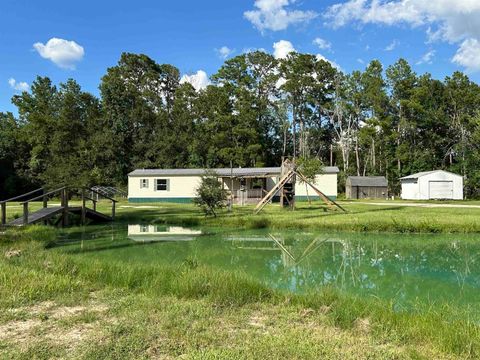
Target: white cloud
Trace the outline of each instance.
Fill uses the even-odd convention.
[[[453,62],[466,68],[469,72],[480,71],[480,42],[476,39],[471,38],[465,40],[460,46],[452,60]]]
[[[280,59],[286,58],[289,53],[294,52],[296,51],[291,42],[286,40],[281,40],[279,41],[274,43],[273,46],[274,52],[273,54],[275,58]]]
[[[198,70],[195,74],[187,75],[186,74],[182,76],[180,82],[181,84],[185,83],[189,83],[198,91],[207,87],[210,83],[210,81],[205,71],[201,70]]]
[[[75,69],[75,64],[84,58],[84,48],[75,42],[57,38],[52,38],[45,44],[38,42],[33,45],[34,49],[44,58],[50,60],[60,67],[66,69]]]
[[[290,25],[308,22],[317,16],[317,13],[313,11],[292,10],[288,8],[289,4],[294,4],[295,0],[255,0],[254,5],[256,9],[244,12],[244,17],[252,23],[256,28],[262,32],[266,30],[278,31],[286,29]]]
[[[332,66],[338,70],[342,70],[340,66],[340,65],[333,61],[320,54],[317,54],[316,56],[317,60],[323,60],[330,63]]]
[[[225,59],[229,57],[234,51],[234,50],[227,47],[228,46],[223,46],[220,48],[215,50],[220,58]]]
[[[397,40],[393,40],[388,46],[386,46],[384,50],[387,51],[392,51],[398,46],[399,42]]]
[[[279,41],[274,43],[273,46],[274,51],[273,54],[276,59],[283,59],[287,57],[289,53],[294,52],[296,52],[296,50],[291,42],[286,40],[281,40]],[[317,54],[315,55],[318,61],[319,60],[323,60],[328,62],[334,67],[340,70],[341,70],[341,67],[335,62],[327,58],[321,54]]]
[[[23,92],[24,91],[28,91],[30,88],[29,84],[25,82],[17,82],[14,78],[10,78],[8,81],[9,84],[11,88],[17,91]]]
[[[421,26],[426,27],[426,33],[429,41],[445,41],[451,43],[462,43],[452,61],[471,70],[475,69],[480,70],[475,66],[471,66],[475,59],[465,60],[476,48],[474,41],[480,41],[480,1],[476,0],[356,0],[350,0],[345,2],[332,5],[328,8],[325,16],[328,22],[335,28],[343,26],[349,23],[393,25],[406,24],[414,28]]]
[[[422,56],[420,60],[416,62],[416,65],[427,64],[431,64],[432,62],[432,60],[435,55],[436,51],[434,50],[430,50]]]
[[[331,48],[331,43],[326,40],[325,40],[321,38],[317,37],[317,38],[313,40],[313,44],[319,47],[320,49],[325,50],[330,50]]]

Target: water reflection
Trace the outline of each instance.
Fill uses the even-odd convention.
[[[188,259],[194,259],[197,263],[228,270],[240,271],[265,283],[274,288],[295,292],[315,291],[325,286],[330,286],[347,292],[364,296],[373,296],[391,300],[394,308],[402,308],[414,303],[447,302],[457,306],[472,305],[480,308],[480,242],[477,237],[454,235],[349,234],[345,233],[324,234],[316,232],[259,230],[245,231],[225,231],[217,230],[200,237],[201,230],[181,227],[146,224],[133,224],[116,228],[89,228],[87,233],[68,233],[65,240],[59,242],[58,250],[78,254],[86,253],[104,261],[119,261],[123,263],[182,264]]]
[[[329,235],[321,235],[310,233],[279,233],[229,235],[224,238],[235,254],[235,265],[240,267],[243,259],[250,263],[249,273],[253,272],[256,267],[261,269],[256,276],[261,277],[272,286],[298,292],[330,286],[351,292],[391,299],[395,307],[418,301],[427,301],[445,300],[466,303],[479,303],[480,298],[477,294],[480,287],[480,259],[477,245],[467,244],[456,241],[439,241],[434,237],[424,239],[420,236],[393,236],[397,241],[391,241],[390,236],[380,235],[363,236],[353,234]],[[262,263],[255,266],[254,261],[260,255]]]
[[[197,236],[202,234],[201,230],[197,230],[176,226],[154,225],[133,224],[128,225],[128,230],[127,234],[128,238],[134,241],[145,243],[167,241],[193,241]]]

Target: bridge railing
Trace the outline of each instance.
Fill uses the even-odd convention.
[[[113,221],[115,219],[116,205],[118,201],[114,199],[114,198],[100,192],[93,188],[84,187],[83,189],[82,187],[82,221],[86,220],[85,219],[85,210],[86,208],[85,203],[87,200],[92,201],[94,211],[96,211],[97,202],[99,199],[99,197],[101,197],[111,201],[111,217]],[[90,193],[90,197],[86,195],[89,191]],[[93,195],[95,194],[96,196]]]
[[[7,214],[7,203],[11,202],[15,202],[18,200],[34,194],[41,191],[44,192],[44,188],[39,188],[37,189],[29,192],[18,196],[16,196],[6,200],[0,201],[1,214],[0,216],[1,220],[0,221],[1,225],[5,225],[6,224]]]
[[[61,205],[63,209],[64,216],[62,217],[63,221],[63,226],[68,225],[68,216],[65,215],[68,211],[68,190],[67,192],[68,187],[66,186],[50,191],[39,196],[32,198],[20,203],[23,207],[23,224],[26,225],[28,224],[29,210],[29,203],[33,201],[42,200],[43,204],[43,208],[48,208],[48,198],[53,195],[60,194],[61,198]]]
[[[63,216],[62,217],[62,226],[68,226],[69,198],[74,193],[80,193],[81,197],[81,211],[82,223],[84,224],[86,220],[86,213],[87,211],[86,202],[91,201],[93,205],[93,210],[97,212],[97,203],[100,197],[111,201],[111,215],[112,221],[115,217],[116,207],[117,200],[88,187],[80,187],[64,186],[47,192],[43,188],[37,189],[28,193],[17,196],[6,200],[0,201],[1,215],[1,225],[7,225],[7,203],[22,199],[29,197],[28,199],[19,203],[23,208],[22,221],[23,225],[27,225],[29,221],[30,210],[29,207],[30,203],[34,201],[42,201],[43,208],[47,208],[49,199],[57,195],[60,197]],[[40,191],[44,192],[41,195],[30,197]],[[96,194],[96,196],[90,196],[87,194]]]

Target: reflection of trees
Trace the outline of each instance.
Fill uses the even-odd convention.
[[[265,255],[265,263],[269,265],[263,269],[269,273],[259,275],[273,286],[296,291],[307,291],[329,285],[349,292],[371,295],[391,299],[398,304],[410,303],[417,300],[468,302],[477,301],[476,294],[480,285],[480,262],[477,251],[472,251],[472,243],[463,243],[434,239],[425,239],[411,235],[392,239],[384,235],[372,236],[372,239],[362,239],[357,235],[332,235],[276,233],[265,235],[263,245],[259,247],[258,252],[268,249]],[[250,243],[248,247],[251,251],[245,255],[247,262],[249,254],[256,251],[255,246]],[[479,249],[476,243],[473,248]]]
[[[202,235],[195,241],[171,242],[141,244],[128,240],[125,228],[96,227],[86,231],[66,234],[57,246],[65,251],[94,254],[98,258],[109,258],[120,261],[160,264],[181,263],[188,258],[194,258],[199,264],[243,272],[276,288],[300,292],[318,289],[324,286],[332,286],[352,293],[377,296],[390,299],[396,304],[436,300],[449,301],[453,304],[480,302],[477,292],[480,287],[480,242],[456,235],[439,236],[425,235],[324,234],[295,231],[268,232],[264,230],[246,231],[235,234]]]

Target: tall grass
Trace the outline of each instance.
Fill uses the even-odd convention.
[[[372,334],[383,340],[403,344],[416,344],[420,346],[425,342],[435,345],[438,349],[467,358],[480,357],[480,327],[474,323],[456,316],[455,309],[443,308],[405,312],[395,312],[387,301],[371,300],[349,296],[330,288],[325,288],[318,292],[301,295],[288,294],[273,290],[241,273],[219,270],[191,261],[178,265],[152,265],[108,262],[43,250],[55,235],[55,230],[43,227],[31,227],[25,230],[8,231],[0,240],[0,249],[5,250],[14,247],[22,251],[22,256],[0,260],[0,306],[6,307],[59,297],[84,298],[92,291],[105,288],[116,289],[151,297],[172,296],[188,299],[206,299],[216,306],[231,307],[240,307],[246,304],[258,303],[296,307],[301,309],[308,308],[325,313],[332,325],[342,328],[355,328],[358,319],[368,319]]]

